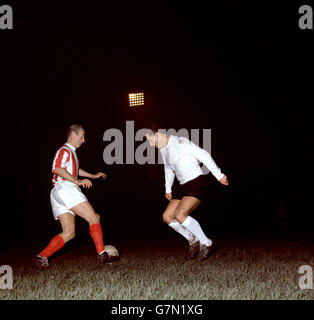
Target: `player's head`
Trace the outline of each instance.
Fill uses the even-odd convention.
[[[150,121],[146,124],[145,128],[147,129],[147,133],[145,135],[146,140],[149,142],[150,146],[158,148],[163,148],[167,143],[167,137],[166,133],[161,132],[166,130],[161,127],[161,125],[155,122],[151,121]]]
[[[67,142],[74,146],[75,148],[79,148],[85,141],[85,131],[82,125],[78,124],[72,124],[74,125],[70,125],[67,130]]]

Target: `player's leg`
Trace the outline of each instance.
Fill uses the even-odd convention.
[[[169,203],[167,207],[163,213],[162,217],[164,222],[168,224],[168,225],[175,219],[175,215],[174,213],[180,201],[181,200],[176,199],[172,199]]]
[[[62,232],[51,239],[49,243],[37,256],[36,262],[38,266],[44,267],[48,267],[48,258],[54,253],[62,248],[64,244],[74,238],[75,234],[75,219],[74,215],[69,212],[65,212],[67,213],[62,214],[57,217],[60,222],[62,228]]]
[[[191,245],[197,241],[197,240],[192,233],[180,224],[175,217],[175,212],[181,200],[177,199],[172,199],[169,203],[167,207],[162,216],[163,217],[163,221],[168,224],[169,228],[170,227],[179,233],[183,236],[188,240],[190,245]]]
[[[77,205],[70,209],[74,212],[74,213],[86,220],[89,224],[89,228],[91,236],[93,240],[98,254],[100,254],[105,251],[104,250],[103,235],[102,228],[100,222],[100,216],[97,214],[92,206],[89,201],[85,201]]]
[[[201,202],[200,200],[194,197],[188,196],[184,196],[181,200],[175,212],[175,216],[178,221],[186,228],[196,236],[200,241],[200,243],[209,246],[211,245],[211,240],[207,238],[199,224],[195,219],[190,216],[191,213],[198,207]]]
[[[208,257],[208,256],[213,249],[213,244],[212,240],[207,237],[203,231],[198,221],[189,215],[200,205],[201,201],[195,197],[185,196],[181,200],[175,212],[175,217],[181,224],[198,238],[200,242],[200,248],[199,259],[202,260]]]
[[[59,216],[58,219],[60,223],[62,228],[62,232],[58,235],[61,236],[63,239],[64,243],[68,242],[69,241],[75,237],[75,216],[69,212]]]

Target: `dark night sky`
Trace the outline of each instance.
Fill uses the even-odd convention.
[[[308,207],[311,197],[312,158],[311,119],[309,115],[310,89],[313,82],[307,75],[313,74],[312,63],[313,51],[309,44],[314,32],[297,30],[297,4],[276,6],[262,1],[229,2],[223,1],[197,3],[173,1],[99,1],[55,3],[29,1],[25,4],[12,3],[14,14],[14,31],[1,32],[5,65],[10,71],[2,91],[2,104],[6,121],[2,126],[4,140],[2,149],[1,192],[9,204],[4,215],[1,240],[8,240],[11,232],[5,232],[14,224],[23,239],[45,237],[58,228],[52,217],[49,200],[52,157],[64,140],[65,127],[74,122],[81,122],[86,128],[86,143],[78,152],[82,168],[90,172],[105,171],[109,177],[106,182],[96,182],[93,190],[86,191],[87,196],[102,216],[104,228],[113,234],[164,233],[166,229],[160,216],[167,202],[163,198],[163,166],[116,165],[106,166],[101,155],[106,145],[101,138],[107,128],[124,128],[126,120],[134,120],[136,129],[141,127],[145,121],[155,119],[162,122],[168,128],[212,128],[212,156],[229,178],[230,186],[225,188],[212,179],[212,199],[194,214],[207,226],[209,230],[241,231],[277,229],[275,214],[281,202],[285,205],[291,229],[303,231],[314,220]],[[146,103],[143,109],[128,110],[126,94],[133,90],[144,90]]]

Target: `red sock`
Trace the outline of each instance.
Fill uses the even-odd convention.
[[[52,254],[60,249],[64,246],[64,241],[63,239],[59,234],[52,239],[48,245],[39,255],[43,256],[47,258],[52,255]]]
[[[100,224],[98,223],[99,224],[94,224],[90,225],[90,233],[93,240],[98,254],[104,251],[103,236],[102,228]]]

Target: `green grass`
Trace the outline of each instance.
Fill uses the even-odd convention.
[[[150,299],[154,300],[173,299],[203,300],[220,299],[226,300],[233,299],[257,300],[268,299],[314,299],[314,290],[301,290],[298,285],[299,277],[298,270],[301,265],[305,264],[310,265],[314,269],[313,243],[257,241],[222,241],[218,251],[207,260],[203,262],[184,260],[185,251],[184,242],[176,241],[171,238],[172,244],[167,247],[156,242],[147,244],[144,248],[139,244],[120,244],[121,260],[111,265],[98,265],[92,244],[80,245],[71,250],[65,251],[51,259],[50,266],[47,270],[39,271],[28,260],[31,250],[23,249],[23,254],[18,255],[12,248],[9,255],[5,256],[0,264],[11,264],[14,274],[14,285],[12,290],[0,290],[0,299],[23,300],[37,299],[54,300],[83,300]]]

